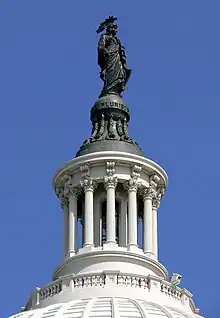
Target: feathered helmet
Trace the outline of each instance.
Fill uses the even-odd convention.
[[[114,23],[117,19],[117,17],[111,16],[109,16],[109,17],[104,20],[106,21],[101,22],[97,30],[95,31],[98,33],[102,32],[103,31],[108,27],[112,25],[112,26],[116,26],[116,24]]]

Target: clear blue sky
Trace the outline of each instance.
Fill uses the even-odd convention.
[[[24,305],[32,289],[50,281],[52,272],[61,259],[62,241],[62,213],[51,184],[53,174],[60,165],[73,157],[83,141],[90,133],[89,111],[97,97],[101,87],[96,52],[97,40],[96,27],[107,16],[113,14],[119,17],[119,35],[127,49],[129,66],[134,70],[124,97],[132,113],[130,133],[139,143],[147,156],[163,166],[169,176],[169,186],[159,212],[159,249],[160,259],[171,273],[177,271],[183,274],[182,286],[192,291],[197,306],[201,308],[201,314],[209,318],[220,317],[216,312],[219,308],[219,244],[220,238],[219,223],[220,219],[219,208],[220,151],[219,147],[220,87],[220,44],[219,40],[220,20],[220,2],[200,0],[168,1],[161,0],[123,1],[74,1],[0,0],[0,99],[1,115],[0,120],[1,168],[0,197],[1,224],[0,235],[0,268],[1,278],[0,297],[1,301],[0,314],[2,318],[18,311]]]

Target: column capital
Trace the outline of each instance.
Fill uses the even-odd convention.
[[[63,210],[65,206],[68,206],[68,198],[66,197],[63,197],[60,201],[61,207]]]
[[[97,186],[97,183],[91,178],[93,177],[88,176],[86,177],[81,181],[80,182],[82,189],[83,187],[84,192],[88,191],[92,191],[94,192]]]
[[[63,207],[68,205],[68,200],[64,195],[64,187],[63,185],[59,185],[61,186],[56,187],[56,193],[60,201],[61,208],[63,209],[65,208]]]
[[[149,199],[153,200],[156,196],[156,189],[153,188],[155,187],[150,186],[142,189],[141,188],[141,193],[140,193],[143,199],[144,200]]]
[[[165,190],[164,188],[157,188],[155,196],[152,201],[152,207],[155,209],[159,209],[160,205],[160,202],[164,194]]]
[[[73,186],[72,182],[73,181],[69,180],[64,184],[64,197],[68,199],[72,196],[78,197],[80,193],[80,190],[77,186]]]
[[[117,185],[117,177],[115,176],[104,176],[104,185],[106,189],[110,188],[114,188],[115,189]]]
[[[152,199],[152,208],[157,210],[158,208],[159,210],[160,204],[160,199],[157,197],[156,197]]]
[[[125,182],[123,186],[124,186],[125,190],[129,192],[132,191],[138,192],[137,191],[140,186],[142,184],[138,182],[137,178],[131,177],[133,178],[131,178],[127,181]]]

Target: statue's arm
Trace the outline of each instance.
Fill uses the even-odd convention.
[[[106,47],[106,36],[104,35],[102,35],[99,40],[98,45],[98,64],[99,64],[101,68],[103,68],[106,62],[106,60],[108,56],[108,51]]]
[[[106,36],[105,35],[101,35],[99,39],[98,45],[98,49],[101,50],[105,50],[106,48],[105,49],[106,43]]]

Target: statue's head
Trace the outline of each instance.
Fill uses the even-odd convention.
[[[111,34],[111,35],[115,36],[117,32],[117,24],[115,22],[117,19],[117,17],[110,16],[101,23],[100,24],[97,30],[95,31],[98,33],[99,33],[105,30],[106,29],[107,34]]]
[[[106,30],[107,34],[111,34],[111,35],[115,36],[117,32],[117,28],[118,28],[116,23],[109,23],[106,28]]]

